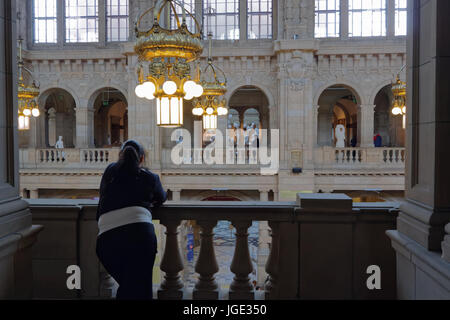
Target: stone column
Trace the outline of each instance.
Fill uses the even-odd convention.
[[[0,124],[1,131],[0,138],[0,265],[0,299],[32,299],[33,287],[32,257],[31,248],[35,241],[38,233],[43,228],[40,226],[33,226],[30,212],[26,201],[20,199],[19,188],[18,136],[17,123],[18,106],[17,99],[17,65],[16,61],[17,53],[17,41],[16,22],[17,12],[16,5],[17,1],[9,0],[2,0],[0,7],[0,19],[2,27],[0,29]]]
[[[357,122],[358,130],[358,137],[357,135],[358,146],[366,148],[369,147],[374,147],[373,137],[374,135],[374,115],[375,105],[360,105],[358,109],[358,118]]]
[[[450,223],[445,226],[446,235],[443,242],[442,243],[442,258],[446,261],[450,263]]]
[[[76,148],[94,148],[94,110],[90,108],[86,107],[78,107],[75,109],[76,115]]]
[[[450,221],[450,199],[449,195],[450,185],[450,154],[448,146],[448,140],[450,136],[450,95],[448,89],[450,81],[450,43],[448,39],[448,30],[450,30],[450,2],[435,0],[425,1],[409,0],[408,7],[407,87],[407,111],[406,186],[405,200],[400,208],[396,231],[387,231],[393,246],[397,253],[397,290],[399,299],[450,299],[450,264],[444,261],[447,250],[442,242],[448,242],[445,236],[449,229],[447,225]]]
[[[53,147],[55,144],[57,140],[56,133],[56,111],[54,108],[50,108],[48,111],[48,143],[50,147]]]
[[[260,192],[260,201],[266,202],[269,201],[269,190],[262,190],[258,191]]]
[[[317,125],[318,131],[317,133],[318,137],[318,145],[323,146],[334,146],[332,136],[333,111],[334,104],[327,104],[329,105],[320,106],[320,110],[318,112],[318,127]]]
[[[312,130],[310,132],[310,140],[309,144],[311,149],[313,149],[317,147],[318,143],[318,118],[320,105],[314,105],[313,104],[311,114],[312,112],[311,126]]]
[[[172,201],[180,201],[181,199],[181,189],[174,189],[170,190],[172,191]]]
[[[28,190],[30,191],[30,199],[38,199],[39,197],[39,189],[32,189]]]

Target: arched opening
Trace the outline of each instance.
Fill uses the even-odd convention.
[[[240,127],[240,120],[239,113],[236,109],[230,108],[229,111],[227,123],[227,128],[230,129],[234,127]]]
[[[254,86],[244,86],[237,89],[232,95],[229,101],[229,108],[235,110],[232,114],[230,111],[231,118],[228,118],[228,125],[234,125],[238,123],[239,128],[246,128],[250,127],[252,123],[256,123],[256,128],[263,129],[269,129],[270,123],[270,115],[268,98],[262,90]]]
[[[41,121],[44,121],[44,132],[41,141],[46,147],[54,147],[57,141],[62,140],[64,148],[74,148],[76,141],[76,117],[75,112],[76,104],[74,98],[68,91],[58,88],[45,91],[41,96],[41,105],[43,106],[44,114]]]
[[[391,89],[391,85],[387,85],[380,90],[377,94],[374,102],[375,106],[374,121],[374,135],[380,135],[380,142],[382,147],[405,147],[405,129],[403,129],[402,119],[402,115],[394,116],[391,111],[391,104],[393,97]]]
[[[358,140],[357,134],[358,126],[358,113],[359,97],[353,89],[344,85],[334,85],[323,91],[319,99],[319,104],[317,124],[317,144],[320,146],[334,146],[356,147]],[[343,126],[344,130],[343,134],[336,135],[336,127]]]
[[[96,148],[115,147],[119,147],[122,143],[128,139],[128,118],[127,101],[124,95],[119,90],[112,88],[105,88],[96,92],[93,98],[94,120],[94,144]]]

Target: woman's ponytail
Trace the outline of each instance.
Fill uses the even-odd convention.
[[[129,140],[123,144],[118,163],[120,170],[129,174],[138,174],[140,169],[140,165],[141,159],[144,155],[144,150],[140,144],[133,140]]]

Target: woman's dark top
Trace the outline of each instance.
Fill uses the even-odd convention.
[[[117,163],[111,163],[106,169],[101,180],[100,191],[100,196],[97,214],[97,221],[101,215],[107,212],[127,207],[140,206],[150,210],[152,206],[157,207],[167,200],[167,195],[162,186],[158,175],[155,174],[146,169],[141,168],[138,174],[133,174],[120,170]]]

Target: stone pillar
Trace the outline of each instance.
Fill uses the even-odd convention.
[[[360,105],[358,109],[358,118],[357,122],[358,130],[358,137],[357,135],[358,146],[366,148],[369,147],[374,147],[373,137],[374,135],[374,115],[375,105]]]
[[[318,113],[318,144],[321,146],[334,146],[332,135],[333,111],[334,104],[327,104],[329,105],[320,106],[320,109]]]
[[[399,299],[450,299],[450,264],[445,261],[448,250],[445,245],[449,239],[444,237],[449,230],[450,214],[450,199],[449,195],[450,185],[450,154],[448,146],[448,140],[450,136],[450,95],[448,89],[450,81],[450,43],[448,39],[448,30],[450,30],[450,2],[435,0],[426,1],[410,0],[408,4],[407,91],[407,121],[406,176],[406,188],[405,199],[400,208],[396,231],[387,231],[393,246],[397,253],[397,290]]]
[[[30,191],[30,199],[38,199],[39,197],[39,189],[32,189],[28,190]]]
[[[312,129],[313,127],[312,134],[312,140],[311,147],[314,148],[319,144],[318,136],[319,128],[318,130],[319,120],[319,110],[320,106],[318,104],[317,106],[313,106],[312,115]]]
[[[442,243],[442,258],[446,261],[450,263],[450,223],[445,226],[446,235],[443,242]]]
[[[48,143],[50,147],[53,147],[55,144],[57,140],[56,127],[56,111],[54,108],[50,108],[48,111]]]
[[[172,201],[180,201],[181,199],[181,189],[174,189],[170,190],[172,191]]]
[[[17,125],[17,66],[16,62],[17,52],[17,41],[16,22],[17,12],[16,5],[17,1],[9,0],[2,0],[0,7],[0,19],[2,26],[0,30],[0,124],[1,131],[0,138],[0,199],[0,299],[31,299],[33,291],[32,253],[31,248],[36,240],[37,235],[42,228],[41,226],[33,226],[30,212],[26,201],[20,199],[19,188],[18,136]]]
[[[94,110],[90,108],[84,107],[78,107],[75,109],[76,115],[76,148],[94,148]]]
[[[260,192],[260,201],[266,202],[269,201],[269,190],[262,190],[258,191]]]

